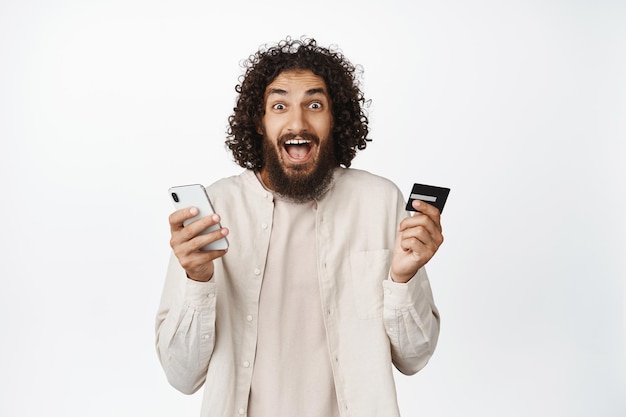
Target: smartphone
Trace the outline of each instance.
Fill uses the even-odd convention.
[[[199,210],[198,214],[192,218],[186,220],[182,223],[185,226],[192,222],[215,213],[213,207],[207,194],[204,186],[200,184],[192,184],[190,185],[176,186],[169,188],[169,193],[175,208],[180,209],[194,206]],[[228,240],[224,237],[203,247],[199,250],[205,251],[218,250],[224,250],[228,248]],[[221,224],[216,224],[204,230],[199,234],[206,234],[221,228]]]

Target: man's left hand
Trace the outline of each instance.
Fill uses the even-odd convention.
[[[418,269],[425,265],[434,255],[443,241],[442,228],[440,222],[440,211],[435,207],[422,201],[414,200],[413,205],[417,212],[401,221],[396,239],[391,268],[391,279],[396,282],[406,283],[417,273]]]

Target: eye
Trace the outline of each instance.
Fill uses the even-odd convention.
[[[272,106],[272,108],[275,110],[283,110],[287,107],[283,104],[281,103],[277,103]]]
[[[321,109],[322,107],[322,103],[320,102],[313,102],[309,104],[309,108],[314,109]]]

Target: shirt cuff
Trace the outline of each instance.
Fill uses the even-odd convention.
[[[383,287],[386,301],[395,306],[400,308],[413,306],[417,303],[423,302],[427,302],[425,294],[421,290],[421,279],[422,268],[410,280],[405,283],[396,282],[392,280],[391,276],[389,275],[387,280],[383,281]]]
[[[215,298],[217,290],[216,284],[213,279],[206,282],[195,281],[191,279],[187,279],[186,284],[186,295],[185,297],[188,305],[193,306],[198,306],[205,305],[213,299]]]

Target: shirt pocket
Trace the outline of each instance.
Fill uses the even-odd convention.
[[[359,251],[350,252],[350,274],[353,298],[357,315],[361,319],[377,318],[382,316],[383,308],[383,291],[382,282],[387,278],[390,265],[390,250],[386,249],[379,250]]]

